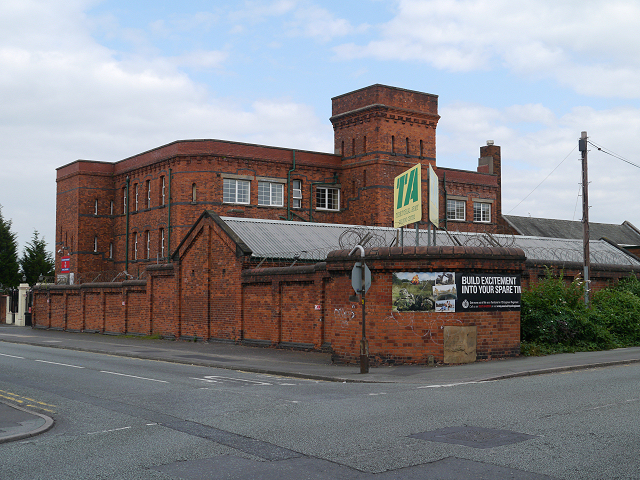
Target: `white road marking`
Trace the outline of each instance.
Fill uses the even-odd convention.
[[[368,395],[372,396],[385,395],[386,395],[386,392],[381,392],[379,393],[369,393]]]
[[[462,382],[447,384],[440,384],[423,386],[417,387],[418,389],[433,388],[438,388],[453,387],[463,385],[467,385],[484,383],[488,383],[488,381],[470,381],[468,382]]]
[[[254,380],[234,378],[230,377],[218,376],[206,376],[203,378],[199,378],[191,377],[192,379],[212,383],[217,383],[226,381],[230,382],[249,383],[259,385],[272,385],[271,383],[258,381]]]
[[[91,432],[86,435],[91,435],[104,433],[108,433],[125,430],[133,428],[130,426],[126,426],[128,427],[123,427],[114,429],[99,431],[95,432]]]
[[[170,383],[167,381],[161,380],[143,377],[115,372],[105,371],[100,371],[100,373],[104,373],[133,378],[145,380],[158,382],[163,383]]]
[[[37,359],[34,361],[42,363],[57,365],[62,366],[72,367],[73,368],[84,369],[85,367],[74,365],[61,363],[48,361],[40,360]]]
[[[24,359],[24,357],[11,355],[7,354],[4,354],[0,353],[0,356],[4,356],[14,358],[20,359]]]

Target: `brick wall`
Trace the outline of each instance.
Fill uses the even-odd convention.
[[[499,273],[520,273],[524,266],[524,256],[521,250],[498,248],[494,249],[465,247],[405,247],[372,249],[366,251],[367,264],[372,273],[372,286],[367,294],[366,325],[370,356],[378,362],[405,363],[426,363],[430,354],[440,362],[444,360],[443,332],[444,326],[477,326],[477,356],[480,360],[519,355],[520,333],[520,312],[489,311],[477,313],[393,312],[391,294],[392,273],[402,271],[445,271]],[[359,345],[362,327],[362,308],[358,303],[349,301],[349,295],[354,293],[351,287],[350,273],[354,260],[348,257],[348,251],[331,252],[327,260],[327,269],[332,276],[326,290],[326,323],[327,335],[337,359],[344,361],[355,361],[360,357]]]

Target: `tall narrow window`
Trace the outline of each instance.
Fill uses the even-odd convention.
[[[137,182],[135,185],[134,183],[135,202],[135,207],[136,208],[133,210],[137,212],[139,208],[139,188]]]
[[[123,196],[123,214],[126,214],[127,210],[127,189],[125,186],[122,190]]]
[[[292,206],[297,209],[301,208],[302,196],[302,189],[301,180],[293,180],[292,185],[292,197],[293,201]]]
[[[191,201],[194,203],[196,202],[197,194],[197,188],[195,183],[193,183],[192,186],[192,197]]]
[[[344,155],[344,141],[342,141],[341,144],[341,151],[340,153],[343,157]]]
[[[407,136],[406,141],[406,155],[409,155],[409,139]]]
[[[395,153],[395,136],[392,136],[391,139],[391,152],[392,154]]]
[[[147,202],[146,208],[151,208],[151,187],[150,189],[151,184],[150,180],[147,180],[146,182]]]
[[[161,179],[160,183],[161,187],[161,192],[160,203],[163,207],[165,204],[165,176],[161,176],[160,179]]]
[[[423,145],[423,141],[421,139],[419,144],[420,152],[420,157],[423,157],[424,155]]]
[[[110,215],[113,215],[114,213],[114,202],[112,199],[110,202]]]
[[[165,258],[165,232],[164,228],[160,228],[160,254],[161,258]]]
[[[148,230],[145,232],[146,248],[146,258],[149,259],[150,257],[150,233]]]
[[[109,258],[112,259],[113,257],[113,243],[110,243],[109,246]]]
[[[94,236],[94,250],[92,251],[97,252],[98,250],[98,237],[96,236]]]
[[[96,197],[94,205],[94,215],[97,216],[98,214],[98,200]]]
[[[138,256],[138,236],[136,232],[133,233],[134,243],[134,248],[133,250],[134,260],[137,260]]]

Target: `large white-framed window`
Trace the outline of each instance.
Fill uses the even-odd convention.
[[[298,209],[302,207],[302,180],[292,180],[292,207]]]
[[[163,207],[166,203],[165,190],[165,176],[161,176],[160,179],[160,194],[161,192],[160,199],[160,203]]]
[[[250,181],[246,180],[239,180],[237,179],[223,178],[223,202],[227,203],[250,204]]]
[[[284,184],[264,181],[258,181],[258,205],[282,207],[284,203],[283,200]]]
[[[340,208],[340,189],[333,187],[317,187],[316,192],[316,210],[325,210],[338,211]]]
[[[491,219],[491,204],[486,202],[474,201],[474,222],[490,223]]]
[[[454,199],[447,199],[447,211],[446,209],[447,220],[462,221],[466,220],[466,201],[462,200]]]

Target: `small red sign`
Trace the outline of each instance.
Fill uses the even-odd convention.
[[[64,273],[70,272],[70,257],[68,256],[63,256],[65,257],[61,257],[61,272]]]

